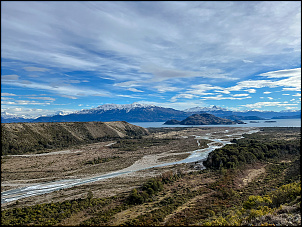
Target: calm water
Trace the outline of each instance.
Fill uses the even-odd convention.
[[[164,125],[164,122],[129,122],[132,124],[146,128],[153,127],[301,127],[301,119],[273,119],[269,120],[255,120],[255,121],[260,123],[253,123],[249,122],[254,120],[243,120],[246,124],[225,125],[174,125]],[[269,123],[264,121],[277,121],[275,122],[271,122]]]

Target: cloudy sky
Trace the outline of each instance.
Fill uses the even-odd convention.
[[[129,104],[135,102],[174,108],[181,110],[197,106],[208,107],[215,105],[233,110],[249,110],[254,109],[266,111],[301,110],[301,1],[295,1],[241,1],[237,2],[217,1],[197,1],[192,2],[172,1],[145,2],[129,1],[120,2],[114,1],[87,2],[81,1],[39,1],[35,2],[21,1],[1,1],[1,111],[19,115],[26,114],[34,116],[50,114],[59,110],[72,111],[92,108],[104,104]]]

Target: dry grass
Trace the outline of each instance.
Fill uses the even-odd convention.
[[[125,151],[107,146],[117,141],[102,142],[73,148],[68,151],[61,152],[51,155],[13,156],[5,157],[1,167],[1,190],[4,191],[43,182],[53,181],[58,179],[91,177],[127,168],[135,168],[134,163],[138,164],[140,163],[142,167],[163,162],[167,162],[180,160],[184,158],[189,154],[185,153],[199,148],[194,135],[202,136],[212,134],[214,138],[218,138],[234,132],[239,132],[249,129],[237,128],[228,128],[220,127],[218,128],[185,128],[181,130],[176,130],[170,129],[165,132],[156,132],[146,137],[163,138],[179,138],[172,140],[168,140],[164,143],[156,146],[140,147],[136,150],[132,151]],[[86,197],[88,189],[91,190],[96,197],[105,197],[128,191],[132,188],[142,184],[142,182],[148,178],[161,174],[164,170],[176,168],[173,166],[167,166],[169,167],[155,168],[124,175],[117,177],[74,187],[38,196],[25,198],[18,201],[20,206],[55,201],[62,201],[67,199],[80,198]],[[87,165],[86,162],[95,158],[108,158],[115,156],[119,158],[110,161],[93,165]],[[6,207],[9,203],[1,205]]]

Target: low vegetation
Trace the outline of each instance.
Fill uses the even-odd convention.
[[[273,225],[301,225],[301,204],[300,153],[300,132],[293,128],[279,129],[270,128],[254,134],[248,135],[232,144],[213,151],[206,162],[207,169],[203,170],[188,169],[190,165],[163,173],[159,176],[147,180],[139,187],[118,195],[104,198],[95,198],[92,192],[87,189],[87,197],[61,202],[40,204],[21,208],[16,204],[2,210],[1,225],[98,225],[105,226],[138,225],[143,226],[158,225],[179,225],[183,226],[194,225],[206,226]],[[260,169],[264,169],[259,174],[248,180],[246,184],[243,183],[251,172],[255,172]],[[242,153],[244,158],[238,158]],[[237,163],[234,158],[238,156]]]
[[[169,143],[174,138],[169,139],[169,138],[162,139],[156,138],[149,137],[151,138],[146,138],[128,139],[129,138],[123,139],[118,139],[116,143],[110,146],[112,148],[117,148],[122,151],[135,151],[139,149],[140,148],[145,147],[158,146]]]
[[[65,122],[63,123],[19,123],[1,124],[1,129],[2,155],[12,155],[29,153],[44,152],[80,145],[93,143],[126,137],[140,137],[149,134],[147,130],[138,126],[132,125],[126,122]]]
[[[121,157],[117,156],[112,156],[114,157],[103,158],[99,157],[92,159],[94,160],[90,160],[84,163],[87,165],[94,165],[107,162],[112,161]]]
[[[284,157],[287,155],[294,155],[300,153],[300,139],[289,140],[267,141],[263,139],[260,134],[257,138],[254,134],[253,136],[245,135],[246,138],[239,140],[234,140],[235,144],[229,144],[220,149],[214,151],[210,153],[208,159],[204,161],[204,165],[209,168],[217,169],[224,168],[235,168],[239,166],[245,165],[246,163],[250,164],[258,161],[262,161],[277,157]]]

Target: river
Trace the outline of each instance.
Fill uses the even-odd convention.
[[[220,148],[229,143],[233,138],[238,139],[242,138],[242,134],[246,133],[249,134],[259,131],[259,128],[246,128],[240,130],[236,133],[230,134],[228,129],[225,130],[223,135],[221,138],[217,138],[217,135],[213,135],[216,133],[208,133],[204,135],[195,135],[196,142],[199,144],[199,139],[205,139],[213,141],[208,144],[208,148],[200,149],[195,150],[190,152],[190,155],[186,158],[182,160],[174,162],[170,162],[158,164],[153,164],[142,167],[137,162],[130,166],[124,169],[117,171],[97,176],[85,178],[75,179],[65,179],[44,183],[37,184],[1,192],[1,204],[2,204],[18,200],[27,197],[40,195],[53,192],[58,190],[72,187],[93,182],[115,177],[118,176],[131,173],[142,170],[184,163],[188,163],[197,162],[206,159],[209,153],[215,149]]]

